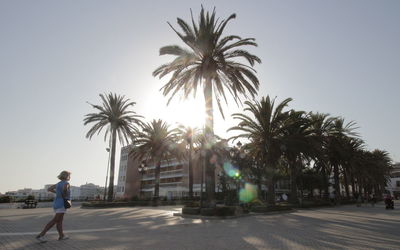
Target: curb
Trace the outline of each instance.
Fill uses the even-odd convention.
[[[238,215],[234,216],[209,216],[193,215],[178,213],[173,213],[173,216],[182,217],[180,218],[188,219],[192,219],[211,220],[216,220],[235,219],[245,217],[255,216],[262,215],[270,215],[283,214],[296,212],[299,210],[295,209],[290,209],[292,210],[278,211],[274,211],[262,213],[255,213],[251,212],[247,214]]]

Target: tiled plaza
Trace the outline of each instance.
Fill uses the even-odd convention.
[[[58,242],[55,227],[47,234],[48,242],[39,244],[34,237],[52,217],[52,208],[22,209],[0,209],[0,249],[151,249],[225,249],[229,250],[238,249],[400,249],[400,218],[399,201],[395,210],[386,210],[381,202],[374,207],[368,206],[358,207],[351,205],[328,208],[301,210],[291,213],[267,215],[258,215],[226,220],[213,220],[183,219],[172,214],[180,211],[180,207],[138,208],[91,209],[72,208],[65,218],[64,229],[70,239]]]

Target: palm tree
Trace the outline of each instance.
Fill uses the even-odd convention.
[[[172,75],[170,79],[162,88],[164,96],[170,95],[168,103],[178,92],[183,92],[185,99],[191,92],[195,96],[198,88],[202,87],[205,100],[206,119],[205,120],[205,129],[207,140],[210,141],[214,134],[213,121],[213,97],[216,100],[220,111],[223,117],[221,103],[220,101],[222,97],[227,103],[225,92],[227,89],[233,97],[236,103],[240,103],[240,95],[255,97],[254,96],[257,92],[259,85],[253,66],[261,61],[258,57],[241,48],[244,46],[257,46],[254,38],[244,38],[234,35],[222,37],[223,32],[228,22],[236,17],[235,13],[231,15],[225,20],[219,21],[215,16],[215,10],[211,13],[205,12],[202,6],[198,24],[196,24],[192,14],[191,25],[178,17],[177,22],[183,32],[178,32],[170,23],[169,25],[189,48],[189,50],[176,45],[165,46],[160,49],[160,55],[172,55],[177,57],[171,62],[160,66],[152,74],[161,78],[172,72]],[[211,207],[215,203],[214,194],[215,179],[212,174],[212,166],[208,164],[210,156],[208,153],[205,158],[209,175],[206,185],[207,193],[207,199]],[[251,65],[249,66],[237,60],[244,59]]]
[[[204,130],[199,133],[193,138],[194,150],[194,158],[195,162],[202,164],[200,170],[201,168],[201,195],[203,195],[203,175],[206,178],[205,183],[210,182],[210,180],[206,180],[211,176],[215,179],[215,170],[219,165],[221,169],[223,164],[223,163],[227,158],[229,154],[227,148],[228,148],[227,141],[216,135],[211,138],[207,138],[205,131]],[[211,168],[206,168],[206,162],[203,160],[205,155],[210,155],[209,162],[216,168],[211,171]],[[201,196],[201,207],[203,207],[203,196]],[[212,188],[215,189],[214,185]]]
[[[198,129],[187,126],[180,125],[178,129],[179,133],[184,145],[184,148],[189,150],[188,151],[186,157],[188,161],[189,179],[189,197],[193,199],[193,159],[192,161],[193,155],[193,141],[198,135]]]
[[[233,114],[232,117],[239,120],[238,125],[231,128],[227,131],[241,131],[239,135],[230,138],[233,139],[244,138],[250,142],[243,146],[245,150],[249,151],[251,155],[255,157],[264,168],[264,172],[265,176],[268,181],[268,191],[267,200],[269,204],[274,205],[275,201],[274,172],[275,174],[279,161],[284,153],[286,131],[290,125],[289,121],[290,117],[289,111],[284,111],[288,104],[293,99],[287,98],[275,107],[275,100],[271,100],[269,96],[262,98],[260,102],[256,101],[254,103],[247,101],[245,102],[246,108],[243,110],[250,112],[253,117],[240,113]]]
[[[364,192],[364,197],[369,193],[374,192],[378,197],[382,195],[388,180],[392,167],[392,161],[389,155],[386,151],[376,149],[372,151],[363,150],[361,149],[353,160],[353,164],[355,164],[353,170],[355,174],[359,193]]]
[[[160,173],[161,162],[165,160],[169,160],[172,158],[179,158],[178,147],[177,143],[178,135],[178,129],[170,129],[168,124],[161,120],[154,120],[150,123],[144,124],[142,130],[137,132],[134,144],[134,146],[130,152],[129,155],[138,161],[149,160],[156,164],[155,173],[155,178],[154,199],[158,201],[159,195]]]
[[[134,133],[138,130],[137,126],[142,124],[141,120],[142,116],[138,115],[133,111],[129,110],[130,107],[135,105],[135,102],[131,102],[123,96],[110,93],[108,94],[100,94],[102,101],[102,105],[89,104],[99,112],[95,113],[91,113],[86,115],[84,119],[84,125],[91,123],[95,123],[86,134],[86,138],[91,139],[93,135],[98,134],[105,128],[104,140],[106,141],[108,135],[110,135],[109,142],[111,146],[110,174],[108,192],[108,201],[112,201],[113,197],[115,162],[116,142],[118,137],[120,143],[124,144],[125,142],[129,145],[129,140],[134,137]]]
[[[314,148],[317,154],[315,158],[314,157],[315,162],[314,166],[319,170],[322,176],[322,181],[324,192],[323,197],[328,199],[329,189],[329,183],[330,169],[328,166],[328,161],[327,148],[328,136],[333,127],[332,125],[335,118],[329,116],[329,114],[319,113],[315,113],[311,112],[307,115],[310,121],[311,127],[313,131],[315,141]]]
[[[345,159],[346,155],[346,151],[344,146],[349,137],[356,137],[359,135],[353,130],[357,129],[354,127],[356,123],[352,121],[345,124],[344,118],[334,118],[328,134],[327,143],[327,148],[326,148],[329,161],[330,165],[333,167],[334,181],[334,187],[336,195],[336,198],[339,203],[341,199],[339,178],[340,176],[340,167],[343,163]]]
[[[315,157],[316,153],[315,148],[315,137],[312,125],[305,112],[301,111],[297,111],[291,110],[289,113],[289,119],[287,120],[285,134],[283,152],[284,150],[284,156],[287,160],[289,168],[289,173],[291,184],[291,189],[290,202],[294,203],[298,203],[298,195],[297,180],[304,166],[304,158],[308,158]]]
[[[342,166],[343,180],[347,199],[348,198],[350,198],[349,184],[352,184],[352,193],[354,197],[354,190],[355,185],[354,184],[354,167],[356,167],[355,161],[357,161],[357,157],[359,154],[359,152],[364,150],[364,143],[360,138],[346,137],[348,138],[344,137],[343,143],[342,147],[344,148],[344,152],[342,160]]]

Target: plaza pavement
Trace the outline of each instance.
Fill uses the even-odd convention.
[[[374,207],[368,206],[358,207],[350,205],[328,208],[301,210],[291,213],[252,216],[226,220],[213,220],[185,219],[173,216],[173,212],[180,212],[180,207],[139,208],[90,209],[72,208],[65,217],[64,229],[70,239],[63,241],[57,241],[57,234],[54,227],[47,235],[49,241],[45,243],[38,243],[34,238],[37,234],[51,218],[53,214],[51,208],[24,209],[0,209],[0,249],[151,249],[225,249],[229,250],[240,249],[400,249],[400,203],[397,202],[395,210],[386,210],[381,202]]]

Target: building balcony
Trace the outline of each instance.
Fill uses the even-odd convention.
[[[169,171],[161,172],[160,175],[160,179],[165,178],[178,177],[182,177],[183,175],[183,171],[181,170],[172,170],[174,171]],[[154,180],[155,178],[155,174],[144,174],[142,180]]]

